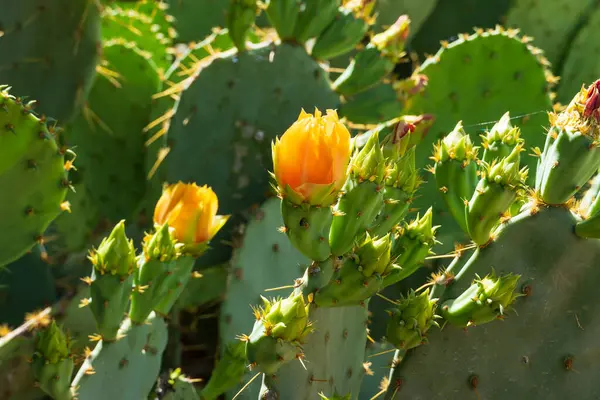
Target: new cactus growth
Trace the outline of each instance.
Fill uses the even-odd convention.
[[[399,300],[395,308],[389,310],[390,318],[387,324],[386,339],[396,347],[400,349],[407,350],[411,349],[426,343],[426,332],[433,326],[439,326],[435,319],[440,318],[437,314],[436,316],[437,299],[429,299],[430,290],[426,290],[419,294],[413,292],[409,293],[406,297]]]
[[[98,333],[104,341],[111,341],[115,340],[124,315],[129,304],[133,275],[136,270],[135,250],[132,241],[125,236],[125,230],[124,221],[120,221],[115,227],[109,236],[102,241],[97,249],[90,252],[89,258],[94,268],[90,280],[91,298],[93,299],[90,306],[98,325]]]
[[[410,234],[398,248],[407,250],[401,266],[393,263],[400,254],[394,254],[392,229],[375,237],[368,231],[384,208],[384,191],[388,175],[390,189],[405,188],[411,196],[418,180],[410,163],[411,134],[411,130],[404,131],[391,143],[380,144],[380,128],[371,133],[364,146],[349,157],[350,147],[346,141],[336,141],[326,149],[320,145],[338,132],[344,139],[348,135],[336,117],[327,122],[326,129],[321,128],[321,113],[317,110],[314,115],[301,114],[299,120],[307,125],[300,133],[294,124],[273,146],[276,185],[282,201],[282,216],[290,242],[306,255],[312,256],[305,247],[325,242],[324,251],[307,268],[303,277],[296,281],[293,293],[276,307],[283,309],[286,301],[295,305],[290,316],[269,313],[275,306],[268,302],[265,311],[255,312],[257,320],[251,335],[241,337],[247,342],[246,353],[253,369],[263,373],[262,396],[282,396],[286,398],[310,397],[320,392],[332,394],[336,392],[358,393],[358,381],[350,379],[352,370],[360,375],[364,373],[361,363],[365,352],[355,351],[340,365],[316,364],[315,359],[327,359],[348,346],[364,346],[366,338],[366,308],[370,297],[384,287],[388,277],[398,275],[389,284],[397,282],[412,274],[430,251],[434,240],[430,212],[409,226]],[[294,210],[301,208],[334,215],[330,225],[319,226],[322,239],[298,241],[289,233],[299,224]],[[293,359],[306,360],[308,379],[317,382],[318,376],[332,376],[326,383],[300,389],[293,379],[299,372]],[[286,152],[288,160],[304,160],[292,168],[283,168],[282,152]],[[292,178],[296,188],[316,188],[302,196],[290,189]],[[320,201],[326,195],[325,207],[312,205],[314,192]],[[277,337],[277,323],[281,321],[285,322],[280,331],[294,333]],[[305,220],[297,229],[311,230],[311,225]],[[405,210],[394,216],[395,225],[401,221]],[[292,139],[301,141],[302,146],[290,146]],[[343,157],[335,158],[338,144]],[[396,168],[401,165],[407,167],[408,174]],[[319,164],[328,167],[315,169]],[[335,117],[330,110],[328,116]]]

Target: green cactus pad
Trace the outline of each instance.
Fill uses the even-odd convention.
[[[398,396],[414,399],[447,399],[450,392],[456,398],[472,398],[476,393],[482,398],[535,398],[554,399],[569,398],[575,395],[581,398],[599,398],[600,386],[594,378],[597,362],[593,355],[600,329],[600,320],[594,308],[599,271],[596,267],[600,259],[600,243],[596,240],[583,240],[574,235],[573,228],[577,220],[564,208],[528,209],[503,226],[496,240],[483,249],[478,250],[457,276],[456,284],[449,287],[444,298],[456,298],[469,287],[476,274],[482,277],[490,273],[492,265],[498,274],[512,273],[522,275],[516,292],[522,295],[513,304],[514,312],[506,312],[505,320],[468,328],[466,332],[449,324],[441,330],[430,330],[429,343],[408,354],[402,363],[397,376],[403,380]],[[385,399],[393,399],[390,389]]]
[[[42,242],[44,232],[48,226],[61,212],[69,183],[65,166],[64,151],[60,149],[55,139],[55,127],[47,125],[45,119],[40,119],[34,115],[28,102],[10,95],[7,88],[0,86],[0,192],[7,193],[0,200],[0,207],[3,216],[0,225],[0,240],[4,243],[0,251],[0,266],[15,260],[33,247],[36,242]]]
[[[134,9],[124,9],[118,6],[104,8],[102,15],[102,35],[104,40],[116,39],[120,38],[129,42],[134,42],[139,49],[151,53],[152,58],[158,69],[164,72],[170,65],[170,56],[167,49],[172,45],[172,38],[167,35],[162,31],[157,29],[151,16],[153,14],[162,12],[157,2],[154,12],[149,16]]]
[[[108,343],[99,342],[93,351],[85,360],[72,382],[72,386],[77,388],[78,397],[82,399],[108,398],[139,399],[146,398],[154,385],[156,377],[160,370],[162,355],[167,343],[167,328],[165,323],[161,318],[151,315],[148,319],[148,324],[140,325],[132,325],[129,320],[124,321],[119,333],[125,336],[116,342]]]
[[[508,110],[513,117],[512,124],[521,128],[521,137],[527,140],[528,148],[536,146],[543,147],[544,135],[539,133],[539,128],[547,122],[546,111],[552,110],[545,68],[531,46],[523,42],[513,31],[496,30],[466,35],[440,49],[438,53],[424,62],[416,72],[428,76],[428,83],[425,92],[409,101],[405,113],[417,115],[426,112],[434,113],[435,121],[431,128],[417,148],[417,167],[425,168],[430,162],[432,144],[453,130],[456,124],[462,119],[465,131],[482,133],[485,128],[489,129]],[[435,185],[434,175],[423,173],[427,183],[421,188],[414,207],[423,208],[433,205],[435,223],[442,225],[437,238],[447,247],[466,238],[450,214],[445,211],[444,202]],[[527,162],[531,170],[535,169],[536,158],[528,157]],[[475,146],[482,142],[475,134],[470,134]]]
[[[90,198],[103,216],[114,222],[124,218],[129,218],[145,192],[144,143],[143,129],[150,121],[152,97],[159,89],[159,79],[154,65],[134,44],[120,41],[112,41],[105,44],[104,51],[105,64],[103,73],[99,74],[88,99],[87,106],[77,118],[67,132],[67,142],[77,148],[77,167]]]
[[[285,295],[289,293],[289,289],[271,292],[264,292],[265,289],[279,287],[293,284],[295,279],[302,275],[306,266],[311,262],[297,250],[292,245],[284,234],[279,232],[278,228],[284,225],[280,210],[281,201],[275,197],[266,201],[261,208],[257,210],[252,221],[245,227],[245,236],[241,247],[235,251],[231,263],[232,269],[229,281],[228,294],[221,306],[220,319],[221,340],[225,343],[231,343],[240,333],[251,332],[255,320],[250,309],[250,305],[262,305],[260,296]],[[259,386],[257,381],[239,396],[243,399],[257,399]],[[245,382],[254,375],[248,371]],[[234,379],[230,384],[230,388],[235,386],[238,382]],[[240,385],[231,395],[235,394],[242,386]],[[211,387],[210,393],[217,395]],[[225,385],[221,384],[217,386],[223,389]]]
[[[69,253],[83,251],[95,240],[97,235],[96,228],[103,226],[100,223],[101,217],[97,207],[94,203],[85,189],[84,182],[81,181],[78,171],[72,170],[69,175],[72,186],[72,190],[68,190],[65,199],[70,204],[71,212],[65,212],[58,216],[50,226],[48,230],[48,235],[54,238],[46,247],[50,256],[58,258]]]
[[[325,108],[336,108],[339,100],[330,88],[322,70],[306,53],[302,48],[286,45],[275,47],[269,45],[241,54],[230,52],[216,58],[197,75],[183,93],[176,113],[170,124],[169,139],[173,144],[166,160],[168,182],[193,181],[211,186],[219,196],[220,208],[226,214],[238,211],[263,200],[268,187],[268,176],[264,169],[271,169],[271,141],[286,130],[296,119],[300,109]]]
[[[311,308],[309,315],[317,330],[307,338],[307,342],[303,347],[305,355],[304,366],[297,360],[288,363],[280,368],[278,372],[267,381],[262,393],[269,389],[274,389],[285,395],[286,399],[293,400],[316,399],[320,392],[327,396],[333,396],[335,392],[340,393],[352,393],[354,399],[359,392],[361,380],[365,372],[363,365],[365,354],[365,345],[367,337],[367,306],[354,306],[352,307],[318,308]]]
[[[20,0],[17,5],[13,0],[0,0],[0,8],[2,12],[0,23],[0,85],[7,84],[12,86],[15,92],[39,102],[38,111],[61,121],[68,120],[82,103],[88,92],[94,77],[100,38],[99,14],[95,3],[88,0],[57,0],[45,1],[42,6],[38,0]]]
[[[595,56],[600,50],[600,43],[597,39],[597,27],[600,26],[600,9],[597,8],[589,17],[587,23],[578,33],[574,40],[570,45],[567,56],[562,69],[560,72],[561,79],[558,91],[558,100],[567,105],[574,93],[580,90],[582,84],[589,85],[595,81],[600,75],[600,64]]]

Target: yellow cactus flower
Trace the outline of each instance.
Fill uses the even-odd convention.
[[[323,205],[331,204],[334,200],[337,193],[346,181],[352,148],[351,136],[347,128],[341,123],[335,110],[327,110],[325,117],[317,108],[313,115],[302,110],[297,120],[272,146],[274,173],[282,195],[297,203],[307,202],[314,205],[318,204]]]
[[[172,230],[172,234],[175,239],[187,247],[205,244],[212,239],[228,220],[229,216],[217,215],[218,205],[218,197],[211,188],[205,185],[200,187],[194,183],[187,183],[179,182],[166,188],[156,205],[154,215],[154,224],[161,225],[167,223]]]

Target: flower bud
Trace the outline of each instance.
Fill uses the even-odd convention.
[[[109,273],[113,275],[117,275],[125,277],[131,274],[136,266],[135,250],[133,245],[133,241],[128,239],[125,233],[125,221],[121,220],[114,228],[110,235],[102,240],[97,250],[92,251],[88,257],[97,271],[101,274]]]
[[[493,271],[491,274],[481,279],[478,277],[468,289],[455,299],[446,301],[442,307],[442,316],[451,323],[460,327],[464,327],[474,325],[480,325],[498,319],[503,319],[509,306],[523,294],[515,293],[517,284],[521,275],[508,274],[498,278]]]
[[[391,257],[391,242],[390,235],[388,234],[380,238],[373,239],[368,233],[366,238],[362,244],[357,249],[355,253],[358,258],[357,263],[362,269],[362,273],[367,277],[371,276],[374,273],[383,274],[389,265]]]
[[[157,203],[154,214],[154,221],[156,225],[168,224],[173,230],[172,234],[175,239],[184,245],[184,252],[198,255],[204,251],[208,243],[228,220],[229,216],[217,215],[218,205],[218,198],[212,189],[207,186],[198,187],[195,183],[189,184],[179,182],[165,188],[161,197]]]
[[[388,320],[386,334],[387,340],[395,346],[400,349],[408,350],[416,347],[424,343],[426,339],[425,334],[432,325],[439,326],[434,319],[439,318],[435,313],[437,299],[429,299],[429,289],[418,295],[412,291],[406,298],[401,299],[396,307],[388,312],[391,318]]]
[[[157,260],[163,262],[168,262],[176,258],[180,255],[181,247],[172,236],[170,231],[172,231],[167,224],[165,224],[158,228],[157,228],[155,233],[148,235],[144,238],[143,249],[144,256],[146,260]]]
[[[317,108],[314,116],[302,110],[297,120],[272,146],[274,173],[281,195],[296,204],[306,202],[312,205],[329,205],[334,202],[337,194],[346,181],[348,165],[352,148],[350,134],[347,128],[340,122],[336,112],[329,109],[324,117]]]
[[[370,181],[380,184],[385,179],[385,161],[380,143],[379,142],[379,132],[375,131],[368,140],[364,147],[353,156],[351,162],[350,170],[353,176],[359,178],[359,181]]]
[[[44,361],[51,364],[55,364],[64,359],[68,358],[70,355],[70,344],[67,335],[59,328],[54,320],[53,320],[49,326],[42,331],[38,332],[35,345],[35,352],[42,357]]]
[[[469,136],[463,129],[462,121],[459,121],[452,132],[449,133],[439,144],[435,146],[433,159],[437,162],[443,162],[449,160],[455,160],[463,162],[467,164],[476,157],[478,148],[473,146]]]
[[[308,310],[302,294],[297,294],[282,300],[270,301],[262,296],[264,304],[262,316],[268,335],[288,341],[301,341],[309,331],[307,328],[308,322]]]

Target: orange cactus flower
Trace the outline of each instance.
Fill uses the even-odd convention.
[[[302,110],[297,120],[272,146],[272,150],[275,178],[283,195],[296,203],[307,202],[314,205],[318,204],[325,205],[333,202],[337,193],[345,183],[352,149],[351,137],[347,128],[340,122],[336,111],[328,109],[325,116],[316,108],[314,116]]]
[[[206,185],[200,187],[194,183],[190,184],[179,182],[166,188],[156,205],[154,215],[154,224],[161,225],[167,223],[172,230],[173,237],[186,246],[204,245],[211,240],[227,221],[229,217],[217,215],[218,205],[218,198],[212,189]]]

